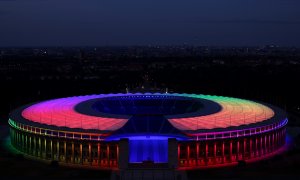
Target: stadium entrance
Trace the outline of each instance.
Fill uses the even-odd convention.
[[[132,163],[141,163],[146,162],[151,163],[167,163],[168,161],[168,140],[166,137],[152,136],[140,136],[129,140],[129,162]]]

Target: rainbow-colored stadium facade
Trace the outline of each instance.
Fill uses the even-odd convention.
[[[9,122],[11,129],[11,143],[18,150],[29,156],[42,159],[53,160],[69,164],[85,165],[94,167],[115,169],[138,168],[204,168],[236,164],[239,160],[254,161],[274,154],[285,146],[285,127],[288,121],[284,112],[280,109],[271,105],[235,98],[208,95],[155,93],[127,93],[125,94],[109,94],[93,95],[63,98],[45,101],[23,106],[11,112]]]

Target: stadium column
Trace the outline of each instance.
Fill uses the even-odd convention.
[[[14,145],[14,133],[11,127],[10,130],[10,136],[11,144]]]
[[[67,144],[65,140],[64,143],[64,160],[67,164]]]
[[[71,157],[71,163],[74,163],[75,161],[75,150],[74,143],[72,140],[71,147],[71,152],[72,150],[71,154],[72,152]]]
[[[107,145],[107,166],[110,167],[110,156],[109,158],[110,151],[110,147],[108,143]]]
[[[27,151],[26,144],[26,136],[23,132],[23,140],[24,138],[23,143],[23,151],[26,152]]]
[[[252,152],[252,140],[250,136],[249,140],[250,140],[249,144],[250,142],[249,153],[249,157],[252,158],[253,157]]]
[[[277,142],[278,141],[277,136],[277,132],[275,132],[274,135],[274,148],[277,150],[278,145]]]
[[[18,132],[14,130],[15,136],[15,145],[18,146],[18,140],[19,140],[18,136]]]
[[[117,163],[116,161],[118,167],[119,152],[119,145],[117,143],[116,148],[116,159]]]
[[[14,142],[13,142],[16,147],[17,144],[17,133],[15,129],[13,129],[14,138]]]
[[[282,143],[281,132],[280,130],[278,133],[278,143],[280,147]]]
[[[16,146],[19,147],[19,139],[20,141],[19,134],[19,133],[16,129],[15,133],[16,137]]]
[[[286,135],[285,137],[286,132],[286,128],[284,128],[283,137],[284,145],[286,142],[286,137],[285,139]]]
[[[18,141],[17,140],[17,133],[14,129],[13,131],[14,135],[14,145],[16,146]]]
[[[10,127],[10,131],[11,137],[10,135],[11,139],[11,144],[14,145],[15,139],[13,138],[15,138],[13,129],[11,128]]]
[[[279,130],[277,133],[278,140],[277,138],[277,143],[280,148],[281,143],[281,139],[280,132]]]
[[[29,137],[27,133],[26,136],[26,152],[29,153],[30,152],[29,149]]]
[[[39,137],[39,157],[42,158],[42,148],[41,141],[41,137]]]
[[[232,140],[230,140],[230,146],[229,150],[230,162],[232,161],[232,149],[233,145],[232,144]]]
[[[14,144],[16,147],[17,143],[17,133],[14,129],[13,131],[14,135]]]
[[[281,130],[280,132],[279,130],[277,134],[278,138],[277,144],[280,146],[281,144],[281,132],[280,134]]]
[[[30,134],[29,139],[29,148],[30,154],[33,154],[32,145],[32,138]]]
[[[277,150],[278,144],[277,145],[278,140],[277,135],[277,130],[274,134],[274,135],[275,140],[274,145]]]
[[[214,153],[213,154],[214,158],[213,162],[214,160],[214,164],[216,164],[217,160],[217,145],[215,140],[214,143]]]
[[[205,164],[208,165],[208,143],[206,140],[205,147]]]
[[[35,147],[36,149],[35,142],[36,144],[35,139],[35,135],[32,135],[32,155],[35,156]]]
[[[267,142],[268,148],[267,149],[267,153],[269,153],[271,147],[270,138],[270,134],[268,134],[267,136],[267,140],[268,144]]]
[[[27,153],[30,154],[31,153],[30,149],[31,151],[30,144],[30,138],[28,134],[26,135],[27,147],[26,145],[27,149]]]
[[[14,133],[12,128],[10,128],[10,136],[11,144],[14,145]]]
[[[269,136],[267,133],[265,136],[265,154],[267,154],[269,150]]]
[[[264,154],[268,153],[267,152],[267,135],[264,135]]]
[[[27,142],[28,146],[27,144],[28,152],[30,155],[31,153],[31,140],[29,135],[27,135]]]
[[[89,164],[92,165],[92,149],[90,141],[88,145],[89,147],[88,146],[89,149]]]
[[[29,153],[30,153],[29,148],[29,138],[28,134],[25,135],[26,139],[26,152]]]
[[[25,138],[23,132],[21,135],[21,144],[22,150],[24,153],[25,147]]]
[[[281,147],[282,143],[282,131],[279,131],[279,144]]]
[[[222,141],[222,163],[224,163],[225,159],[225,143],[223,139]]]
[[[266,148],[265,143],[266,145],[265,140],[265,135],[262,135],[262,145],[261,143],[262,150],[261,148],[262,152],[261,154],[263,154],[261,155],[265,154],[265,146]]]
[[[263,136],[261,134],[260,141],[260,155],[263,155]]]
[[[101,161],[100,156],[101,158],[100,149],[100,143],[97,144],[97,148],[98,162],[98,166],[99,166]]]
[[[15,141],[14,144],[15,142],[15,146],[18,146],[18,140],[19,140],[18,136],[18,132],[15,130],[14,129],[14,133],[15,139],[14,137]]]
[[[9,138],[10,136],[10,141],[11,145],[14,145],[14,136],[12,128],[11,127],[9,131],[10,135]]]
[[[21,133],[21,144],[22,150],[24,153],[25,145],[25,138],[23,133]],[[280,137],[280,139],[281,139],[281,138]]]
[[[275,149],[275,136],[273,131],[272,136],[272,151],[276,150]]]
[[[14,142],[13,142],[15,146],[17,143],[16,144],[17,140],[17,134],[15,130],[13,130],[14,136]]]
[[[27,151],[26,143],[27,144],[26,136],[23,132],[23,140],[24,138],[23,144],[23,148],[25,149],[23,149],[26,153]]]
[[[34,147],[33,148],[34,156],[38,156],[37,152],[37,148],[36,143],[37,145],[36,137],[34,134],[33,139]]]
[[[280,147],[283,143],[283,139],[282,136],[283,138],[282,133],[283,131],[281,129],[280,134]]]
[[[59,153],[60,149],[59,144],[59,140],[57,140],[57,146],[56,144],[57,150],[56,148],[57,154],[56,152],[57,157],[57,161],[60,161],[60,151]]]
[[[28,147],[27,145],[28,151],[28,153],[31,154],[31,140],[29,135],[27,135],[27,139]]]
[[[246,157],[247,144],[247,140],[248,139],[244,138],[243,145],[243,159],[247,158]]]
[[[17,147],[18,143],[18,132],[14,130],[15,136],[15,144]]]
[[[186,147],[187,149],[187,165],[190,166],[190,146],[188,143]]]
[[[13,129],[11,127],[10,132],[11,137],[10,135],[11,138],[10,138],[12,146],[13,145],[15,145],[15,138]]]
[[[21,137],[19,132],[17,131],[15,132],[16,138],[16,146],[19,148],[23,147],[21,145]]]
[[[239,160],[239,149],[240,145],[239,142],[239,138],[237,141],[236,154],[236,161]]]
[[[83,164],[83,145],[81,141],[80,144],[80,164]]]
[[[271,152],[272,149],[271,146],[272,148],[271,143],[271,134],[269,134],[268,137],[268,152]]]
[[[285,142],[284,135],[285,129],[282,129],[281,133],[282,141],[283,145]]]
[[[15,145],[18,146],[18,141],[19,143],[18,139],[19,140],[18,136],[18,132],[14,130],[15,134]]]
[[[24,150],[24,137],[23,133],[20,133],[20,145],[22,149],[23,152]],[[280,137],[280,136],[279,135],[279,137]],[[279,140],[280,140],[280,139],[279,138]]]
[[[26,142],[25,146],[26,144],[25,148],[26,146],[26,152],[29,153],[30,153],[29,148],[29,137],[26,133],[25,135]]]
[[[258,137],[255,137],[255,157],[257,157],[259,153],[258,148]]]
[[[178,165],[180,166],[181,165],[180,162],[180,145],[179,143],[177,148],[178,154],[177,153],[178,160]]]
[[[46,160],[47,150],[47,141],[45,137],[44,139],[44,157]]]
[[[18,146],[21,148],[23,148],[22,145],[22,136],[20,132],[18,132],[18,140],[19,138],[18,142]]]
[[[283,130],[281,130],[280,133],[280,145],[282,145],[284,143],[283,138]]]
[[[19,146],[19,134],[17,130],[16,132],[16,146],[20,147]]]
[[[23,136],[19,131],[19,146],[23,152]],[[278,137],[279,137],[279,136],[278,135]],[[280,140],[280,139],[279,138],[279,140]]]
[[[15,145],[18,146],[19,139],[18,135],[18,131],[16,131],[14,130],[16,138],[15,136]]]
[[[16,144],[19,148],[19,134],[17,130],[16,133]]]
[[[25,136],[22,132],[22,151],[25,152],[25,148],[26,146],[25,145],[25,140],[26,142],[25,137]]]
[[[17,146],[20,147],[20,135],[18,131],[17,132]]]
[[[282,145],[281,143],[282,146],[285,142],[284,135],[283,136],[284,130],[284,128],[281,132]]]
[[[196,163],[197,167],[199,164],[198,160],[199,162],[199,143],[197,140],[196,147]]]
[[[53,153],[53,140],[51,138],[50,143],[50,148],[51,160],[55,159],[54,158]]]
[[[281,131],[279,131],[278,134],[278,145],[281,146]]]

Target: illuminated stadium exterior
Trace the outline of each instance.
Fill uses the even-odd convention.
[[[50,100],[23,106],[11,112],[9,122],[11,129],[11,142],[13,147],[27,155],[37,158],[58,161],[62,163],[83,165],[108,169],[149,168],[170,168],[174,169],[203,168],[236,164],[239,160],[255,161],[272,155],[280,150],[285,144],[285,127],[288,121],[284,112],[280,109],[271,105],[235,98],[216,96],[188,94],[148,93],[104,94],[73,97]]]

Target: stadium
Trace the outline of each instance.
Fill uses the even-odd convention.
[[[9,118],[11,144],[18,151],[29,157],[52,161],[57,161],[61,164],[74,165],[107,169],[154,168],[187,169],[206,168],[233,165],[241,161],[249,162],[256,161],[272,156],[284,148],[285,143],[287,118],[285,112],[277,107],[264,103],[229,97],[189,94],[165,93],[122,93],[118,94],[103,94],[72,97],[43,101],[23,106],[11,112]]]

